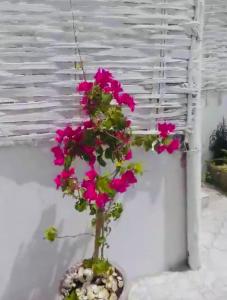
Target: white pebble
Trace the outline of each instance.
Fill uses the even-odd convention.
[[[86,269],[83,271],[83,275],[86,281],[91,282],[93,278],[93,271],[90,269]]]
[[[78,271],[78,278],[82,283],[86,281],[85,280],[83,276],[84,274],[84,268],[82,267],[80,267]]]
[[[109,293],[107,289],[106,288],[102,288],[99,292],[98,294],[98,298],[101,299],[103,299],[108,300],[109,296]]]
[[[109,299],[110,300],[118,300],[117,295],[114,293],[112,293]]]

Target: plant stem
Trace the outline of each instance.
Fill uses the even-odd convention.
[[[98,209],[96,215],[96,223],[95,238],[94,251],[93,258],[95,259],[99,258],[101,244],[100,243],[100,238],[101,238],[104,231],[105,215],[104,210],[100,209]]]

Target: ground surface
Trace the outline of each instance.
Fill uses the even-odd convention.
[[[162,274],[158,276],[142,279],[132,286],[129,296],[129,300],[227,300],[227,197],[212,188],[204,187],[203,191],[209,195],[208,199],[206,199],[202,214],[201,250],[202,262],[202,268],[198,271],[170,272]]]

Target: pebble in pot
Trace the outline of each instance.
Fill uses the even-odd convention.
[[[80,267],[78,271],[78,278],[81,283],[90,282],[92,281],[93,277],[93,271],[90,269],[85,269],[82,267]]]
[[[113,292],[110,296],[109,300],[118,300],[117,295],[114,293]]]

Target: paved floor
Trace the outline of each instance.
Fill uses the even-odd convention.
[[[204,190],[209,196],[208,200],[203,210],[202,224],[201,241],[202,267],[199,271],[171,272],[165,273],[158,276],[142,279],[135,284],[132,288],[129,295],[129,300],[227,300],[227,197],[212,189],[205,186]]]

